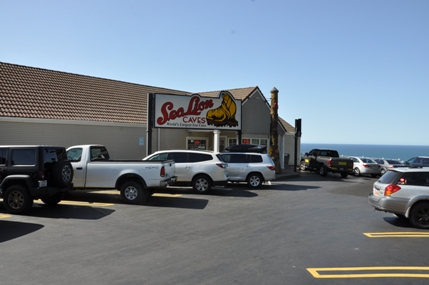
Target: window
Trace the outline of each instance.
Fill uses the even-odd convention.
[[[169,158],[173,159],[175,162],[176,163],[184,163],[188,162],[188,157],[187,153],[182,152],[179,152],[175,153],[170,153],[170,154]]]
[[[36,163],[36,153],[35,149],[16,149],[12,150],[12,164],[15,165],[35,165]]]
[[[206,150],[207,148],[207,139],[188,139],[187,142],[187,149],[196,150]]]
[[[0,165],[5,165],[7,162],[7,149],[0,149]]]
[[[207,154],[195,153],[190,153],[188,154],[189,160],[189,162],[195,162],[208,161],[213,159],[211,155]]]
[[[67,151],[67,154],[69,161],[73,162],[77,162],[81,161],[81,157],[83,149],[81,148],[74,148]]]
[[[248,155],[248,161],[254,163],[259,163],[263,162],[262,156],[260,155]]]
[[[228,146],[232,146],[237,145],[237,139],[235,138],[229,138],[228,141]]]
[[[268,146],[268,139],[254,138],[243,138],[242,140],[242,144],[248,144],[261,145]]]

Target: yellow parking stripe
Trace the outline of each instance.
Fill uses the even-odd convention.
[[[418,273],[421,271],[429,271],[429,267],[399,266],[389,266],[385,267],[353,267],[331,268],[306,268],[312,274],[314,278],[388,278],[395,277],[418,278],[429,278],[429,274]],[[329,272],[332,274],[321,274],[318,272]],[[408,272],[408,274],[402,271],[413,271],[412,273]],[[380,271],[375,273],[368,273],[373,271]],[[358,272],[361,271],[361,273],[350,273],[353,272]],[[339,273],[341,272],[349,272],[347,273]]]
[[[366,236],[372,238],[383,238],[390,237],[394,238],[409,237],[428,238],[429,238],[429,233],[423,232],[382,232],[378,233],[362,233]]]
[[[7,218],[9,218],[11,216],[7,214],[0,214],[0,219]]]
[[[91,202],[73,201],[66,200],[62,200],[59,204],[66,205],[70,205],[87,206],[104,207],[108,206],[112,206],[115,204],[109,203],[105,203]],[[37,200],[34,202],[42,204],[44,203],[40,200]]]
[[[183,195],[181,194],[166,194],[160,193],[156,193],[151,196],[160,197],[179,197]]]

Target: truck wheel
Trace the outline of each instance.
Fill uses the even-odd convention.
[[[347,178],[348,174],[349,173],[343,173],[345,172],[341,173],[341,177],[343,178]]]
[[[149,191],[141,185],[139,183],[132,181],[123,184],[120,190],[122,200],[126,202],[132,204],[142,204],[146,203],[149,197]]]
[[[33,204],[33,200],[28,191],[22,186],[18,185],[14,185],[6,189],[5,194],[4,192],[3,200],[5,207],[10,213],[17,214],[23,213],[27,211],[31,208]]]
[[[254,188],[259,188],[262,184],[263,179],[261,175],[257,173],[251,173],[247,178],[247,183],[249,187]]]
[[[48,206],[54,206],[58,204],[64,197],[65,193],[61,192],[50,196],[41,198],[42,201]]]
[[[328,172],[325,166],[323,165],[321,165],[319,169],[319,174],[322,176],[326,176]]]
[[[193,179],[192,184],[192,186],[195,192],[196,191],[197,193],[204,194],[210,192],[211,188],[211,180],[208,176],[204,175],[198,175]]]
[[[358,167],[354,168],[353,172],[355,176],[360,176],[361,174],[361,173]]]
[[[413,206],[410,213],[409,219],[412,225],[416,227],[417,228],[425,229],[429,229],[429,202],[420,202]]]
[[[306,162],[302,161],[300,163],[300,170],[303,171],[307,170],[307,166],[306,168],[305,163]]]
[[[59,161],[55,163],[55,164],[52,171],[53,181],[57,187],[67,187],[71,185],[73,177],[73,169],[71,163],[68,161]]]

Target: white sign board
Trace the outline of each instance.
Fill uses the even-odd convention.
[[[155,108],[154,112],[155,116],[155,127],[160,128],[183,128],[221,130],[221,129],[230,130],[241,130],[241,100],[237,100],[227,91],[221,91],[218,97],[202,97],[198,94],[194,94],[190,96],[173,95],[163,94],[155,94]]]

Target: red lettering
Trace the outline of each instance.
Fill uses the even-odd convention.
[[[212,99],[204,100],[206,101],[200,101],[200,96],[192,96],[189,102],[188,107],[186,113],[183,107],[181,107],[174,111],[174,105],[172,102],[168,102],[164,103],[161,107],[161,112],[162,116],[157,118],[157,125],[163,125],[167,122],[174,119],[183,117],[191,115],[195,116],[199,116],[204,109],[212,108],[214,105]],[[199,118],[189,118],[188,122],[194,122],[198,121],[198,123],[205,123],[205,118]],[[182,120],[185,122],[185,119]]]

